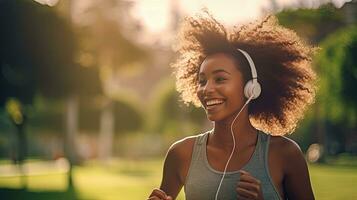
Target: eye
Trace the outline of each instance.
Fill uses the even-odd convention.
[[[222,77],[218,77],[214,80],[218,83],[220,83],[226,81],[224,80],[228,80],[226,78]]]
[[[199,86],[204,86],[206,84],[206,80],[204,79],[200,79],[198,82]]]

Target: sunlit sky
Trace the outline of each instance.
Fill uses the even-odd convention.
[[[203,7],[207,7],[214,16],[223,23],[230,25],[243,22],[250,20],[259,18],[263,13],[264,11],[271,10],[273,0],[134,0],[136,3],[134,7],[133,14],[137,15],[142,21],[146,28],[151,32],[160,32],[167,28],[170,21],[170,17],[171,4],[177,4],[183,14],[192,14],[197,12]],[[295,7],[299,2],[303,2],[306,7],[314,8],[318,7],[322,2],[331,2],[327,0],[275,0],[276,4],[278,8],[289,7]],[[349,0],[332,0],[336,7],[340,7]]]
[[[140,20],[145,30],[150,33],[158,33],[166,31],[170,28],[171,19],[171,11],[173,7],[177,8],[182,15],[191,15],[198,12],[201,8],[205,7],[220,21],[226,24],[231,25],[248,21],[249,20],[257,19],[267,11],[271,11],[272,9],[273,2],[275,2],[278,9],[300,7],[303,3],[304,7],[315,8],[324,3],[330,2],[334,3],[336,7],[341,7],[346,2],[351,0],[120,0],[125,1],[134,2],[133,7],[131,11],[134,17]],[[82,13],[78,10],[84,9],[92,3],[102,1],[104,0],[65,0],[72,2],[72,5],[75,5],[74,12],[77,13]],[[35,1],[53,6],[60,0],[35,0]]]

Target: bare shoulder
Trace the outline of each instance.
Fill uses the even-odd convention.
[[[271,170],[274,180],[274,174],[276,178],[277,177],[276,181],[277,185],[282,184],[281,188],[283,188],[284,192],[281,192],[286,195],[287,199],[295,200],[298,199],[314,199],[314,197],[310,181],[308,167],[304,155],[301,150],[299,146],[296,142],[289,138],[282,136],[271,136],[270,142],[269,159],[273,162],[269,162],[270,166],[272,166]]]
[[[274,157],[278,157],[280,161],[284,164],[285,168],[285,170],[291,170],[296,167],[306,162],[303,154],[298,144],[293,140],[287,137],[283,136],[272,136],[271,139],[270,145],[270,149],[273,154]]]
[[[160,189],[175,199],[185,182],[185,180],[191,159],[193,147],[196,139],[199,136],[191,136],[182,139],[172,144],[168,151],[164,162],[162,182],[161,181]]]
[[[283,184],[284,192],[287,198],[292,200],[299,199],[314,199],[314,196],[311,185],[308,168],[304,155],[299,146],[296,142],[289,138],[282,136],[272,136],[269,148],[270,147],[274,155],[275,159],[279,161],[279,168],[283,176]]]
[[[184,184],[191,160],[193,149],[194,144],[196,139],[198,136],[197,134],[196,136],[192,136],[186,137],[172,144],[168,151],[165,159],[164,170],[164,177],[169,176],[171,176],[168,174],[175,174],[179,181],[180,179],[180,184]]]
[[[288,156],[292,156],[296,154],[301,154],[301,150],[298,144],[293,140],[287,137],[283,136],[271,136],[270,147],[273,150],[278,150],[280,156],[284,156],[284,155]]]
[[[192,155],[192,152],[195,141],[198,136],[199,135],[195,135],[193,136],[189,136],[177,141],[171,145],[168,151],[167,156],[167,157],[172,156],[181,160],[182,159],[187,159],[188,156]]]

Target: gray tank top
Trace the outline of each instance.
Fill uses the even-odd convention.
[[[208,162],[207,158],[206,149],[207,140],[209,132],[207,132],[197,136],[193,149],[191,161],[184,188],[186,200],[214,200],[217,189],[223,173],[212,168]],[[268,163],[268,151],[270,135],[264,133],[258,132],[258,136],[256,146],[253,154],[250,159],[242,168],[244,170],[249,172],[253,176],[261,181],[263,196],[265,200],[275,200],[280,199],[280,195],[274,185],[269,172]],[[227,172],[220,189],[218,199],[221,200],[236,200],[237,198],[236,187],[240,177],[239,171],[233,171],[231,172]]]

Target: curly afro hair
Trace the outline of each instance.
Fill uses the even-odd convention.
[[[172,65],[176,79],[176,87],[182,98],[186,104],[192,103],[197,106],[200,106],[200,102],[197,96],[198,82],[198,74],[200,66],[204,59],[208,56],[217,53],[224,53],[232,56],[238,64],[245,80],[251,79],[251,74],[249,66],[244,56],[235,49],[240,48],[249,53],[255,63],[259,81],[262,87],[262,91],[261,96],[251,102],[249,108],[249,117],[251,122],[254,127],[267,133],[274,135],[285,135],[294,131],[298,122],[302,117],[308,106],[313,103],[315,95],[315,85],[316,76],[311,66],[312,59],[315,49],[302,41],[294,31],[280,26],[274,16],[268,16],[261,21],[257,21],[228,30],[207,11],[198,15],[184,18],[177,39],[175,49],[178,53],[179,57]]]

